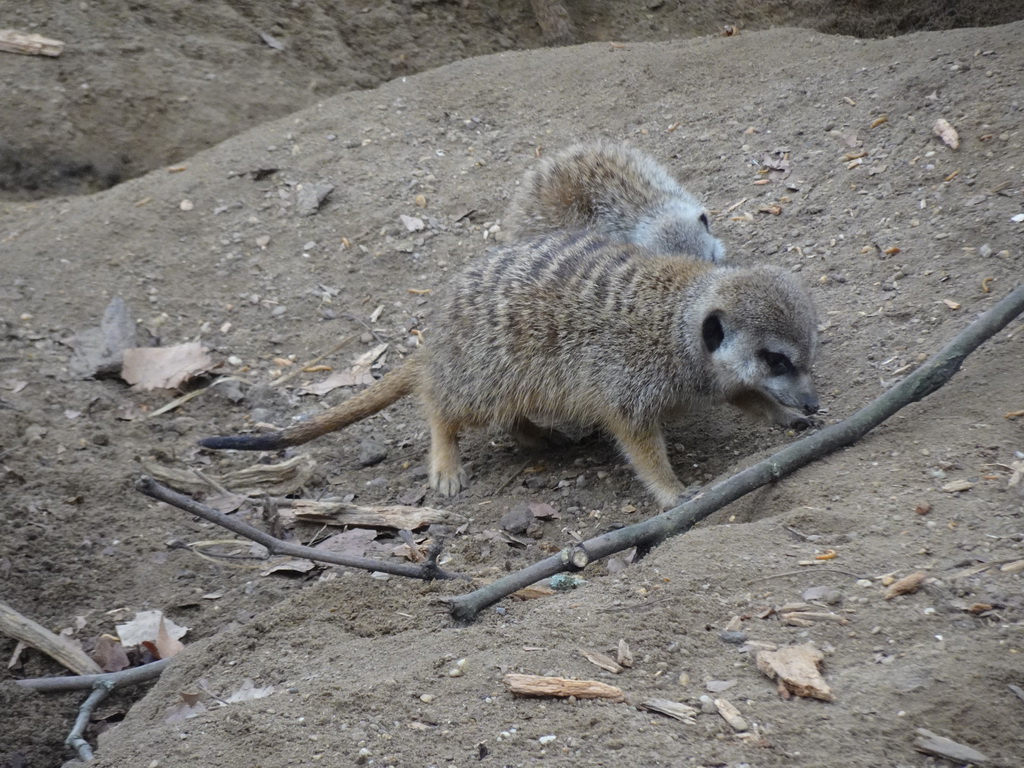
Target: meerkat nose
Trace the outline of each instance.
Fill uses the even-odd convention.
[[[818,412],[820,408],[820,405],[816,394],[812,393],[806,393],[802,398],[801,406],[806,414],[812,415]]]

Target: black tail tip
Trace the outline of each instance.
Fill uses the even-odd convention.
[[[276,450],[286,446],[278,435],[272,434],[264,435],[243,435],[210,437],[199,440],[199,445],[205,448],[219,450],[229,449],[240,450]]]

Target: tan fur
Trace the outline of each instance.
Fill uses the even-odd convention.
[[[436,490],[451,496],[467,485],[458,449],[458,435],[467,428],[498,426],[534,438],[544,433],[536,424],[568,423],[599,426],[615,438],[650,491],[665,507],[678,502],[684,489],[670,467],[661,426],[666,418],[728,401],[760,417],[788,425],[805,421],[819,406],[809,374],[816,350],[816,321],[810,298],[788,273],[769,267],[742,269],[718,267],[699,259],[663,256],[591,233],[572,232],[540,237],[497,249],[466,268],[453,284],[441,323],[403,366],[358,395],[309,422],[274,435],[215,439],[206,446],[254,448],[297,444],[356,421],[414,391],[422,401],[431,431],[430,483]]]
[[[600,140],[574,145],[543,160],[524,177],[505,225],[513,236],[523,237],[579,228],[589,228],[625,242],[636,243],[659,253],[688,255],[718,263],[724,258],[724,248],[719,240],[710,234],[706,213],[700,203],[689,193],[652,157],[626,144]]]

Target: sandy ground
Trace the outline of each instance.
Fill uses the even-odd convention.
[[[971,357],[953,382],[850,447],[742,500],[633,565],[596,563],[576,590],[530,601],[507,600],[468,627],[453,627],[441,599],[466,588],[329,570],[289,576],[202,559],[170,544],[224,538],[224,533],[133,491],[144,464],[218,472],[251,464],[260,457],[200,451],[196,439],[314,413],[353,391],[301,396],[299,388],[329,375],[311,372],[272,388],[275,377],[347,340],[325,363],[339,369],[385,339],[385,368],[397,367],[419,330],[429,344],[436,302],[451,273],[496,241],[517,181],[540,154],[589,136],[625,139],[660,159],[706,203],[732,264],[775,263],[797,271],[815,296],[825,341],[815,375],[829,423],[841,420],[881,393],[1021,281],[1021,248],[1023,23],[867,41],[788,28],[675,41],[509,52],[468,60],[330,98],[314,88],[306,110],[260,125],[212,148],[95,195],[0,203],[0,477],[6,502],[0,518],[1,599],[53,629],[68,627],[87,642],[140,610],[157,608],[189,629],[185,651],[157,684],[116,695],[100,708],[98,766],[533,765],[925,766],[950,764],[914,750],[915,728],[925,728],[981,750],[993,765],[1021,765],[1023,704],[1006,685],[1024,685],[1021,574],[1004,566],[1024,559],[1024,498],[1007,483],[1024,447],[1024,398],[1024,326],[1018,319]],[[428,435],[414,403],[404,402],[352,428],[290,452],[317,462],[301,496],[346,495],[367,506],[416,499],[471,521],[445,544],[446,567],[486,580],[545,557],[572,539],[642,520],[658,510],[611,445],[599,437],[550,453],[524,453],[502,434],[472,433],[463,442],[473,484],[452,501],[421,493]],[[163,416],[146,416],[178,393],[133,391],[117,378],[83,379],[69,373],[73,338],[98,322],[114,295],[123,297],[142,331],[166,346],[200,339],[235,385],[219,385]],[[71,755],[62,745],[81,696],[24,694],[9,678],[60,674],[55,663],[30,650],[0,676],[0,766],[54,766]],[[682,420],[670,431],[673,463],[684,483],[713,483],[796,438],[722,410]],[[816,645],[835,701],[783,700],[746,650],[720,635],[732,621],[754,642]],[[595,679],[621,686],[633,704],[514,698],[501,682],[509,671]],[[701,696],[724,697],[738,707],[750,728],[739,735],[717,714],[700,713],[690,725],[633,706],[653,696],[701,707]],[[813,587],[830,588],[817,612],[833,611],[846,621],[787,626],[772,609],[800,600]],[[529,503],[547,503],[559,513],[529,537],[499,534],[504,515]],[[619,676],[592,666],[579,649],[613,652],[626,639],[637,661]],[[335,188],[314,216],[297,215],[296,188],[323,182]],[[917,594],[884,600],[886,579],[922,571],[932,580]],[[207,712],[183,721],[171,716],[182,694],[207,690]],[[271,690],[266,698],[219,706],[248,680]],[[931,130],[940,117],[960,131],[960,149],[947,148]],[[766,161],[787,158],[790,176],[758,185]],[[389,558],[399,540],[382,536],[367,551]],[[453,5],[427,3],[409,13],[455,13]],[[308,542],[321,527],[300,523],[293,533]],[[425,228],[409,232],[401,216],[419,217]],[[15,642],[0,637],[0,658],[10,658]],[[968,491],[943,492],[955,480],[972,483]],[[838,557],[801,566],[832,549]]]

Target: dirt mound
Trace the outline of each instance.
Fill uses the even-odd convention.
[[[8,115],[0,140],[0,198],[23,199],[93,192],[188,157],[250,127],[294,112],[341,91],[373,88],[386,81],[468,57],[541,46],[540,31],[527,1],[456,3],[429,0],[262,2],[166,2],[129,5],[113,0],[78,3],[22,3],[8,8],[3,25],[66,41],[67,47],[59,59],[0,55],[0,114]],[[921,30],[1000,24],[1024,18],[1024,7],[1012,0],[961,3],[954,0],[918,0],[909,3],[880,4],[871,0],[782,2],[630,3],[601,0],[584,4],[567,3],[579,40],[654,41],[721,33],[727,25],[750,31],[778,26],[801,26],[839,34],[879,37]]]

